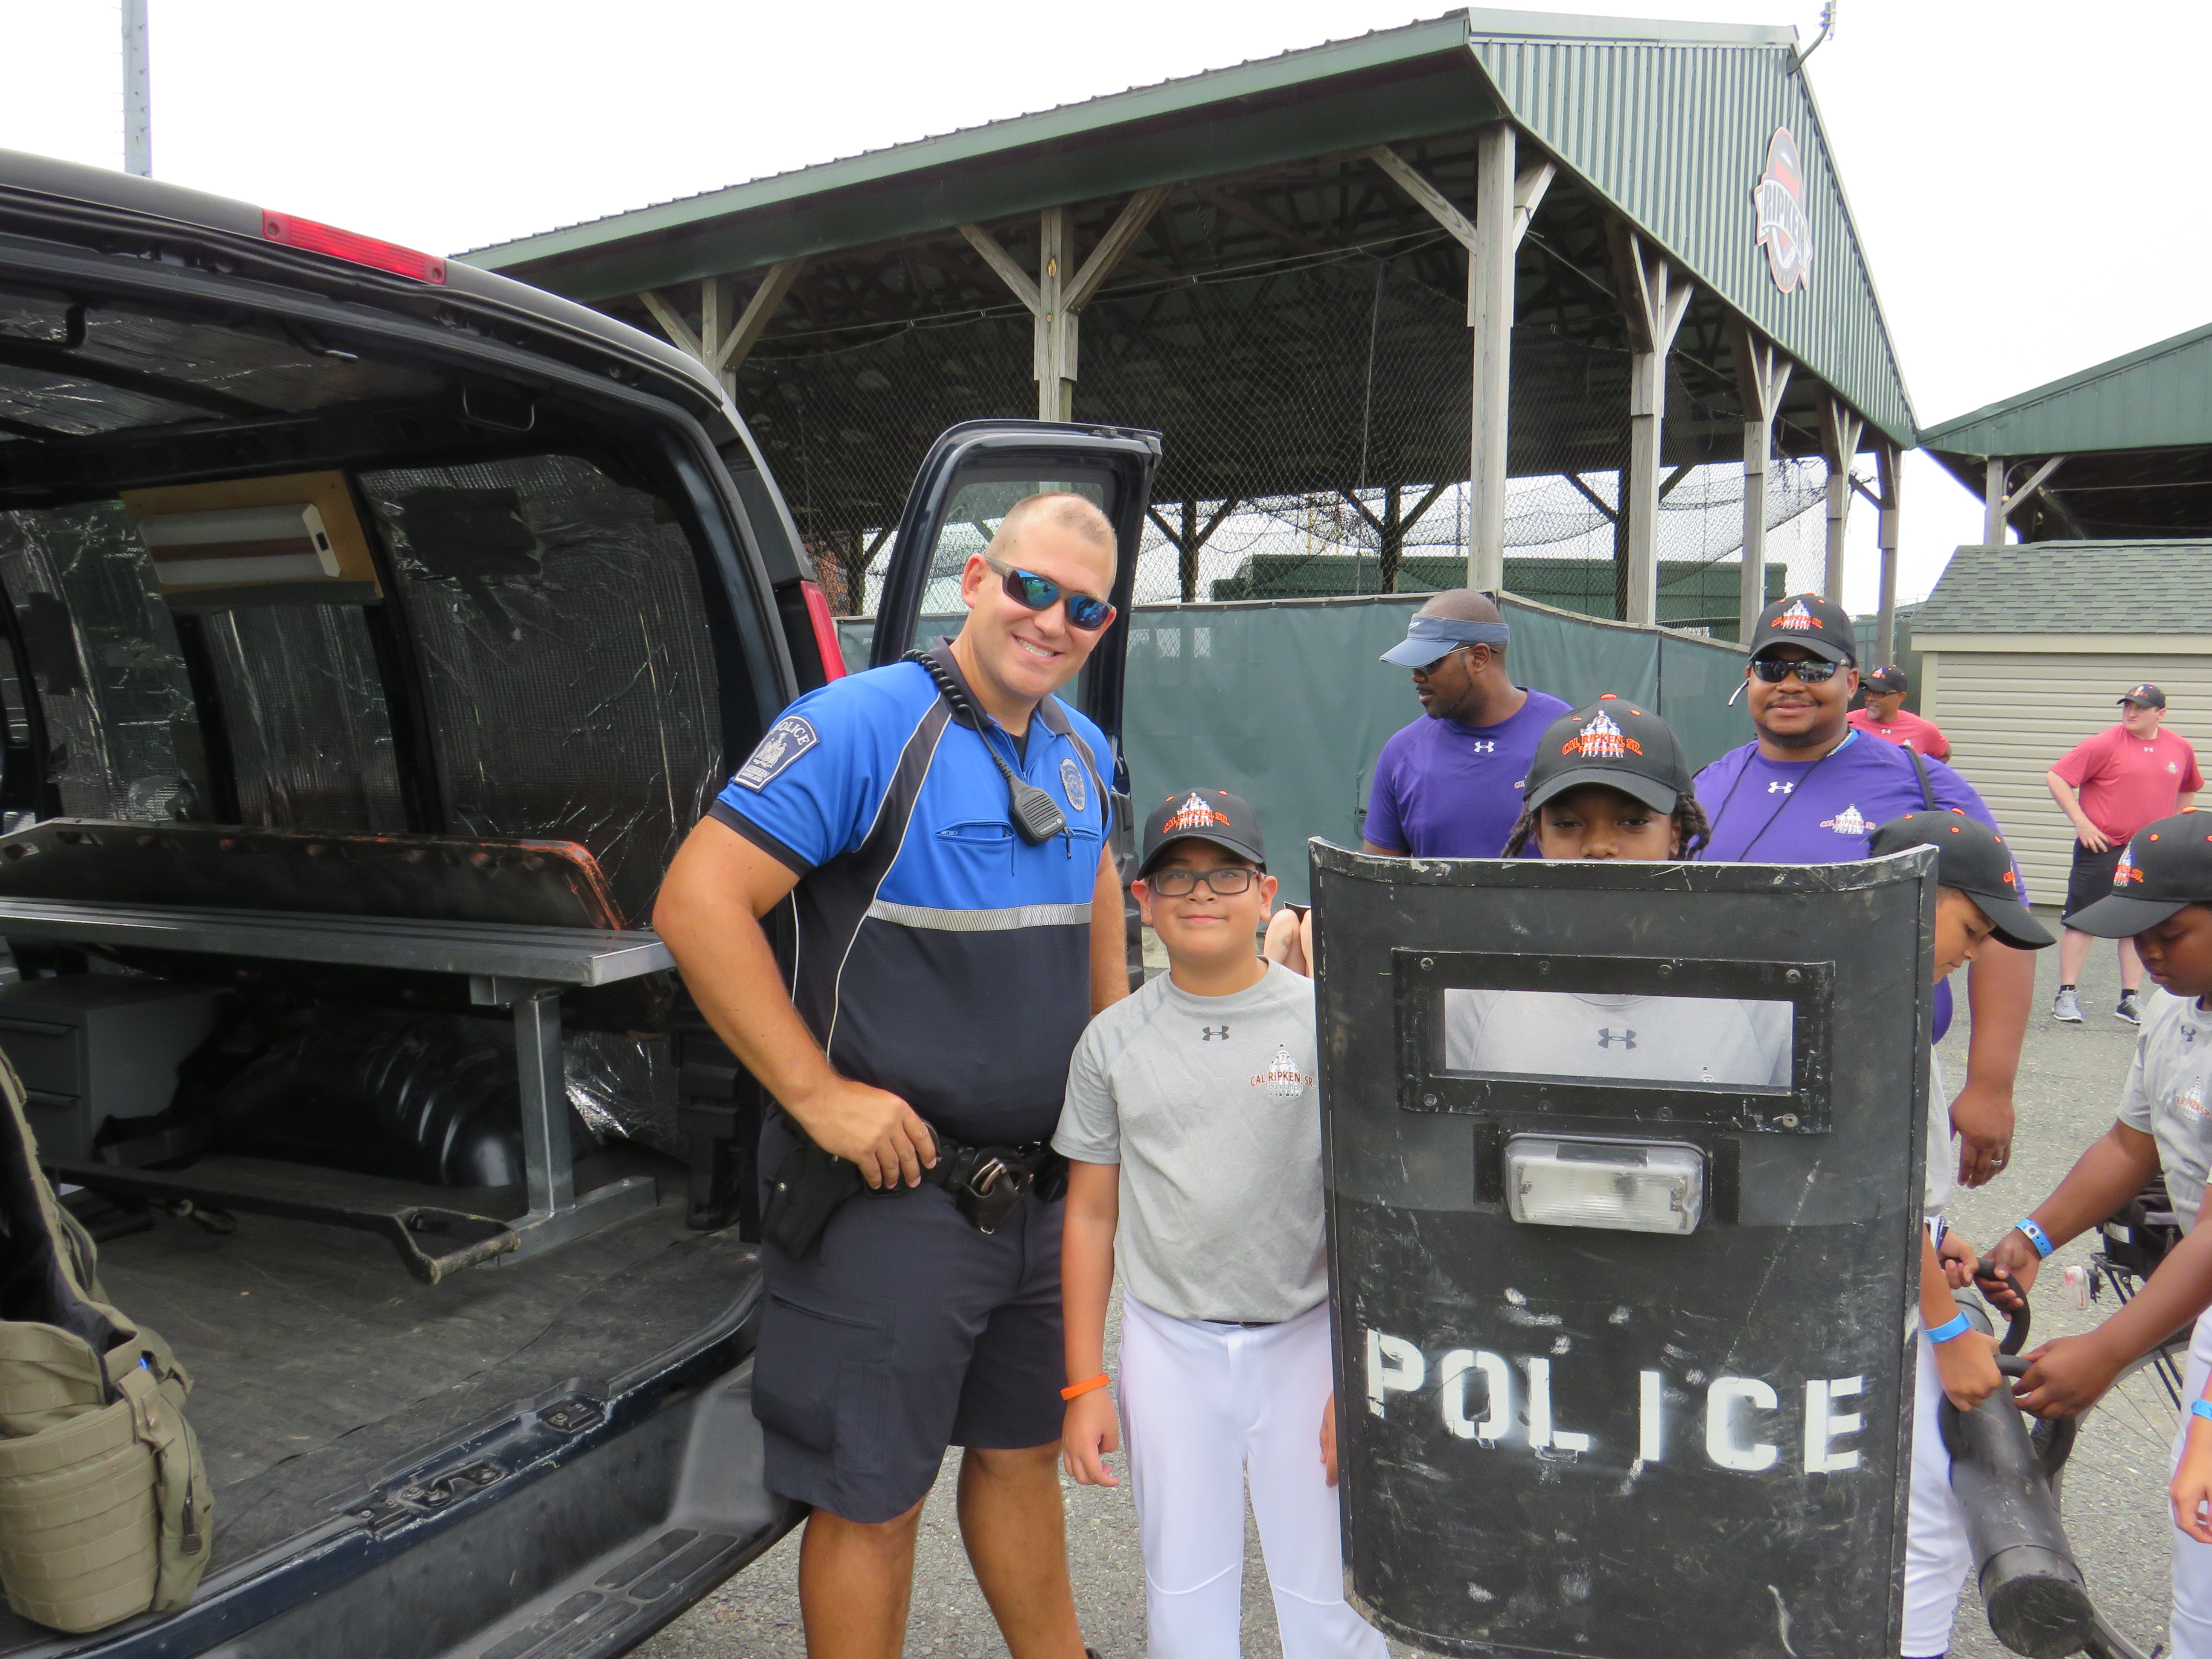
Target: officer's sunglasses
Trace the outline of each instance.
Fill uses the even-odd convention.
[[[1202,872],[1186,868],[1166,868],[1145,878],[1152,892],[1158,896],[1181,897],[1193,894],[1201,879],[1216,896],[1233,896],[1247,892],[1263,872],[1248,866],[1231,866]]]
[[[1769,684],[1778,684],[1795,674],[1802,683],[1808,685],[1823,684],[1833,677],[1844,665],[1819,659],[1793,660],[1761,658],[1752,659],[1750,669],[1760,680]]]
[[[1104,628],[1114,617],[1116,609],[1108,600],[1069,591],[1037,573],[1010,566],[983,554],[983,562],[1001,577],[1005,592],[1011,601],[1028,610],[1042,612],[1064,598],[1068,624],[1082,631],[1092,632]]]

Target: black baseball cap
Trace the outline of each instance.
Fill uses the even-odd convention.
[[[2099,937],[2127,938],[2153,927],[2191,903],[2212,904],[2212,816],[2191,809],[2156,821],[2137,832],[2124,851],[2115,870],[2112,893],[2065,918],[2065,926]]]
[[[1881,858],[1926,844],[1938,850],[1938,884],[1959,889],[1971,898],[1991,922],[1996,936],[2007,945],[2027,950],[2040,949],[2057,942],[2047,927],[2021,903],[2014,861],[2001,835],[1958,811],[1929,811],[1905,815],[1879,826],[1869,839],[1869,855]]]
[[[1863,684],[1870,695],[1906,694],[1910,690],[1908,678],[1901,669],[1894,665],[1889,665],[1869,672],[1863,677]]]
[[[1192,839],[1207,840],[1265,867],[1264,841],[1255,810],[1243,799],[1224,791],[1198,788],[1170,794],[1148,815],[1144,829],[1139,877],[1148,872],[1162,851],[1176,842]]]
[[[1831,662],[1856,664],[1854,619],[1843,608],[1812,593],[1789,596],[1768,606],[1761,614],[1751,636],[1748,656],[1756,657],[1771,646],[1797,645]]]
[[[2164,709],[2167,707],[2166,696],[2161,689],[2149,683],[2143,683],[2132,687],[2117,700],[2119,703]]]
[[[1680,797],[1692,793],[1693,775],[1674,734],[1662,720],[1608,693],[1598,700],[1552,722],[1540,738],[1524,785],[1524,804],[1530,811],[1568,790],[1592,783],[1619,789],[1658,812],[1672,814]]]

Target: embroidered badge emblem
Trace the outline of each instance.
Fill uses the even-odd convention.
[[[1620,759],[1630,753],[1641,755],[1641,746],[1636,740],[1628,738],[1602,709],[1572,738],[1562,745],[1562,754],[1578,754],[1587,758]]]
[[[1819,629],[1822,624],[1807,609],[1802,600],[1799,599],[1788,610],[1775,619],[1773,626],[1796,630]]]
[[[2116,867],[2113,883],[2115,888],[2124,888],[2129,883],[2142,883],[2146,878],[2132,864],[2131,849],[2124,849]]]
[[[1834,817],[1821,821],[1820,827],[1834,830],[1838,834],[1848,836],[1863,836],[1870,834],[1875,825],[1860,813],[1854,804],[1850,805]]]
[[[733,781],[757,793],[820,741],[816,732],[805,717],[787,715],[779,720],[763,738]]]
[[[1073,757],[1064,757],[1060,763],[1060,773],[1065,795],[1072,809],[1079,813],[1085,809],[1086,792],[1081,769]]]
[[[1164,833],[1228,825],[1229,818],[1217,811],[1194,791],[1163,826]]]

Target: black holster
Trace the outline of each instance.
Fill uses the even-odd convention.
[[[937,1164],[921,1170],[922,1181],[950,1192],[963,1217],[981,1233],[993,1234],[1028,1195],[1048,1203],[1065,1194],[1067,1162],[1042,1141],[1019,1147],[967,1146],[932,1127],[938,1151]],[[793,1260],[813,1252],[836,1210],[854,1196],[891,1198],[908,1189],[900,1186],[872,1190],[854,1163],[825,1152],[786,1113],[783,1118],[795,1143],[777,1168],[762,1218],[762,1237]]]

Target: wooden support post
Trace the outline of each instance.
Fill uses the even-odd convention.
[[[1743,553],[1739,595],[1739,642],[1747,642],[1766,604],[1765,562],[1769,462],[1771,455],[1773,425],[1794,365],[1779,349],[1739,320],[1733,330],[1735,370],[1743,411],[1744,499]]]
[[[1078,318],[1164,201],[1169,190],[1160,187],[1138,191],[1130,198],[1079,270],[1072,269],[1073,245],[1066,207],[1046,209],[1040,215],[1040,276],[1033,282],[994,237],[977,224],[962,224],[957,228],[1033,316],[1033,374],[1037,383],[1040,420],[1072,421],[1073,389],[1078,377]]]
[[[1822,444],[1827,463],[1826,559],[1823,592],[1831,604],[1843,604],[1845,556],[1845,536],[1851,490],[1850,470],[1863,433],[1864,420],[1833,393],[1824,394],[1820,404]]]
[[[1512,205],[1516,173],[1516,133],[1510,123],[1498,122],[1480,130],[1477,147],[1475,241],[1469,257],[1469,320],[1473,337],[1468,585],[1480,591],[1498,592],[1504,586],[1504,538],[1507,492],[1511,330],[1514,319],[1515,234]]]
[[[1630,387],[1630,465],[1623,510],[1627,524],[1620,619],[1639,625],[1656,625],[1657,526],[1668,356],[1694,292],[1691,284],[1629,227],[1616,220],[1608,223],[1617,294],[1628,323],[1632,343]]]
[[[1510,124],[1498,122],[1478,134],[1475,216],[1471,220],[1435,185],[1386,145],[1363,151],[1469,252],[1468,319],[1473,336],[1468,585],[1487,592],[1503,589],[1511,333],[1515,309],[1514,255],[1556,173],[1556,165],[1541,158],[1516,171],[1517,131]]]
[[[1876,641],[1877,667],[1897,661],[1896,624],[1902,449],[1885,436],[1877,440],[1876,453],[1880,495],[1879,517],[1880,576]]]
[[[2011,514],[2039,491],[2066,459],[2063,455],[2047,458],[2018,488],[2008,493],[2004,487],[2008,471],[2006,460],[1993,458],[1987,462],[1984,532],[1985,544],[2002,544]]]
[[[695,332],[677,307],[659,292],[645,291],[638,297],[674,344],[704,365],[716,378],[726,395],[734,396],[736,372],[766,330],[768,323],[805,264],[805,258],[781,261],[770,267],[733,325],[726,326],[729,298],[726,276],[702,279],[699,291],[700,326]]]

